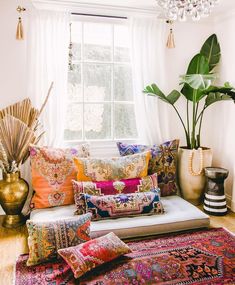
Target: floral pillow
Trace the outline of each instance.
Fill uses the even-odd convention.
[[[70,218],[47,222],[40,221],[34,221],[28,220],[26,224],[27,224],[28,234],[29,257],[27,262],[27,266],[35,265],[44,262],[57,258],[57,250],[63,248],[74,246],[87,241],[90,240],[90,226],[91,214],[87,212],[87,214]]]
[[[80,194],[75,194],[75,200],[77,211],[74,213],[79,215],[84,214],[88,212],[92,213],[92,220],[97,220],[115,218],[132,216],[145,215],[159,214],[164,212],[163,206],[160,200],[160,196],[159,194],[160,190],[157,189],[150,192],[135,193],[127,194],[108,195],[102,196],[96,196],[82,193]]]
[[[157,174],[154,174],[141,178],[124,179],[108,181],[102,181],[98,182],[92,181],[81,182],[73,180],[72,182],[73,184],[73,188],[75,193],[84,193],[92,195],[113,195],[123,193],[146,192],[150,191],[153,189],[158,188],[157,178]]]
[[[158,184],[161,191],[161,196],[167,196],[172,195],[177,193],[176,174],[176,168],[179,140],[172,140],[159,145],[155,145],[151,146],[134,144],[127,144],[120,142],[117,143],[120,155],[123,156],[139,153],[145,152],[147,150],[151,150],[151,158],[149,162],[148,174],[158,173]]]
[[[81,276],[100,265],[113,260],[120,256],[130,253],[131,249],[112,232],[106,235],[89,241],[83,244],[73,247],[58,250],[58,254],[62,257],[71,268],[74,274],[74,277],[77,278],[81,277]]]
[[[124,179],[134,178],[139,177],[143,177],[147,176],[149,160],[151,156],[150,152],[148,151],[143,153],[142,153],[124,157],[107,158],[101,159],[103,158],[74,158],[75,166],[76,164],[78,174],[77,175],[77,181],[104,181]]]
[[[71,180],[76,178],[76,169],[73,160],[76,157],[89,157],[89,144],[84,144],[73,148],[62,149],[45,147],[33,146],[30,147],[30,154],[32,177],[32,185],[35,192],[31,202],[31,208],[46,208],[56,206],[66,205],[74,203],[73,194],[73,190]]]

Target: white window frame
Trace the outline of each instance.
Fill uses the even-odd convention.
[[[72,15],[71,18],[71,22],[78,21],[82,23],[82,28],[81,51],[81,60],[76,61],[73,63],[81,64],[81,78],[83,101],[78,103],[82,105],[84,115],[85,104],[89,104],[104,103],[111,104],[111,139],[90,139],[92,140],[85,139],[84,130],[85,130],[84,125],[84,118],[83,120],[82,139],[72,140],[64,140],[65,145],[74,145],[84,141],[89,143],[97,149],[102,149],[105,147],[108,149],[113,149],[117,141],[132,143],[137,142],[139,138],[117,138],[119,139],[114,138],[114,107],[115,103],[125,104],[127,105],[129,104],[134,105],[134,99],[131,101],[114,101],[114,66],[123,66],[127,65],[131,67],[132,66],[131,59],[127,62],[114,62],[114,24],[124,25],[128,25],[128,20],[126,19],[108,18],[89,16]],[[84,28],[84,22],[103,23],[108,23],[112,25],[112,50],[111,57],[112,55],[111,61],[98,61],[84,60],[83,56],[84,36],[83,38]],[[103,64],[111,67],[111,100],[99,102],[87,101],[84,100],[84,89],[83,66],[88,63],[89,64]],[[72,103],[76,103],[73,101],[68,99],[67,104]]]

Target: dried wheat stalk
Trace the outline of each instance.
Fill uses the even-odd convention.
[[[10,165],[9,164],[7,155],[3,146],[2,142],[0,140],[0,168],[2,168],[5,173],[8,168],[9,170]]]

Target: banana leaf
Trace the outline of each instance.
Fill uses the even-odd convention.
[[[167,96],[163,94],[163,93],[158,87],[156,84],[154,84],[147,86],[143,91],[143,93],[150,95],[148,96],[153,96],[157,97],[163,101],[169,104],[174,105],[177,100],[178,100],[181,95],[177,90],[174,90],[168,95]]]
[[[217,77],[213,74],[205,74],[207,75],[199,74],[188,74],[180,76],[181,80],[180,84],[187,84],[194,89],[203,90],[204,90],[210,87],[215,79]]]
[[[193,57],[193,58],[190,63],[187,71],[187,75],[191,75],[200,74],[204,75],[209,74],[209,65],[208,61],[205,56],[204,56],[200,54],[200,53]],[[188,100],[196,102],[200,101],[204,96],[203,91],[199,89],[195,89],[190,86],[190,85],[186,83],[182,89],[181,92]]]
[[[217,36],[214,34],[212,34],[206,41],[203,45],[200,51],[200,54],[204,55],[208,61],[209,65],[209,71],[211,72],[219,62],[221,57],[221,54],[220,45],[218,42]]]
[[[205,102],[205,106],[208,107],[213,104],[217,102],[227,100],[231,100],[231,97],[229,95],[217,92],[215,93],[209,93],[206,98]]]

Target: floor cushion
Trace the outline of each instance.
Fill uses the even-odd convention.
[[[209,216],[179,196],[173,195],[175,196],[162,197],[161,200],[165,210],[165,214],[152,216],[143,216],[123,218],[112,220],[91,221],[91,237],[93,238],[101,236],[111,232],[113,232],[121,238],[128,238],[140,236],[154,235],[159,234],[179,231],[191,229],[201,228],[209,226]],[[31,212],[30,218],[33,220],[55,220],[61,218],[74,216],[74,213],[76,209],[76,205],[69,205],[67,206],[63,206],[45,209],[36,209]]]

